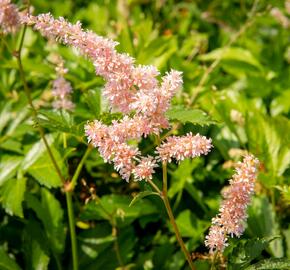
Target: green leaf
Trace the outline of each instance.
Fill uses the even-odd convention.
[[[273,240],[277,239],[279,237],[275,236],[277,237],[268,237],[260,239],[240,240],[238,244],[233,250],[229,256],[229,269],[243,269],[248,266],[251,262],[252,261],[260,256],[263,250],[265,250]]]
[[[197,218],[190,210],[185,210],[179,214],[176,220],[177,225],[180,231],[181,236],[186,237],[193,238],[195,242],[202,240],[203,234],[207,228],[206,224],[202,221]]]
[[[184,189],[186,183],[188,183],[192,184],[193,180],[192,173],[193,171],[199,163],[198,159],[194,160],[187,159],[185,160],[180,162],[180,163],[177,169],[172,173],[172,177],[173,179],[171,183],[171,185],[168,191],[168,196],[171,198],[176,194]]]
[[[90,112],[92,112],[95,118],[98,118],[100,116],[101,110],[101,91],[99,88],[95,90],[89,90],[85,93],[84,94],[85,101],[87,104],[90,110]]]
[[[156,192],[150,191],[144,191],[139,193],[132,199],[132,200],[129,205],[129,207],[133,206],[134,204],[140,200],[143,200],[141,199],[150,195],[155,195],[159,196],[160,195]]]
[[[27,172],[31,175],[41,184],[49,188],[62,186],[62,181],[61,181],[59,176],[57,173],[48,153],[46,152],[38,158],[28,169]],[[55,158],[58,165],[64,164],[63,163],[62,159],[58,151],[56,151],[54,147],[51,147],[52,152]],[[61,166],[62,169],[65,166]]]
[[[11,156],[4,156],[1,158],[0,167],[0,186],[4,184],[8,179],[13,177],[23,158],[18,156],[14,156],[10,155]]]
[[[15,261],[7,254],[3,248],[4,247],[0,247],[0,270],[21,270],[21,269]]]
[[[211,118],[211,117],[201,110],[197,109],[188,109],[182,106],[174,106],[166,112],[166,116],[171,120],[177,120],[183,123],[190,122],[188,123],[197,124],[203,126],[205,125],[216,124],[217,122]]]
[[[290,97],[290,89],[285,89],[279,96],[272,100],[270,108],[271,110],[271,115],[274,116],[275,116],[281,113],[288,113],[290,110],[290,101],[289,103]]]
[[[38,141],[40,142],[35,143],[26,155],[21,165],[22,169],[27,172],[35,178],[39,183],[48,187],[48,188],[55,187],[60,187],[62,184],[61,180],[58,175],[53,164],[45,146],[42,140]],[[65,176],[66,172],[66,167],[64,163],[60,154],[53,146],[54,137],[50,135],[47,135],[46,138],[56,162]]]
[[[9,180],[2,186],[0,191],[2,204],[6,212],[11,215],[16,215],[22,218],[23,216],[22,202],[23,202],[25,190],[26,190],[26,178],[22,178],[18,179],[11,179]]]
[[[45,153],[46,149],[46,147],[42,140],[39,140],[38,142],[33,145],[26,155],[21,165],[21,168],[25,171],[33,164]],[[55,139],[52,135],[46,135],[46,139],[49,146],[51,146]]]
[[[64,249],[65,233],[65,229],[63,223],[63,211],[61,206],[58,200],[46,189],[42,187],[41,192],[41,202],[33,195],[27,194],[26,198],[27,206],[35,211],[37,217],[41,220],[46,232],[47,237],[49,240],[52,249],[57,253],[61,253]]]
[[[267,197],[263,196],[264,197],[257,197],[253,198],[252,203],[248,211],[249,217],[247,221],[248,224],[247,231],[251,236],[256,237],[273,237],[281,234],[279,227],[279,225],[277,221],[275,212]],[[268,250],[271,253],[276,257],[281,257],[284,255],[283,248],[283,243],[281,238],[275,238],[270,244]]]
[[[246,268],[246,270],[264,270],[268,269],[271,270],[276,269],[274,270],[282,269],[286,269],[286,270],[290,269],[290,260],[286,258],[269,258],[271,259],[266,259],[259,262]]]
[[[213,61],[219,59],[223,60],[224,61],[235,61],[239,62],[246,63],[258,69],[258,70],[262,70],[263,69],[261,65],[257,59],[255,58],[251,52],[243,48],[237,47],[233,47],[225,49],[223,48],[219,48],[212,51],[207,54],[200,56],[199,59],[203,61]]]
[[[75,125],[74,120],[70,113],[67,112],[63,110],[64,111],[57,111],[39,110],[38,113],[38,121],[37,119],[38,124],[53,131],[63,132],[72,134],[76,136],[81,136],[84,134],[83,127],[82,125]]]
[[[28,222],[24,231],[23,238],[24,248],[26,260],[26,269],[31,269],[47,270],[48,266],[50,260],[48,247],[47,242],[47,238],[45,235],[41,225],[38,221],[35,221],[31,218]]]
[[[150,200],[144,199],[141,201],[137,201],[134,205],[129,207],[131,200],[130,196],[120,195],[106,195],[101,198],[100,202],[93,201],[86,205],[82,214],[81,215],[81,219],[86,220],[100,220],[104,219],[109,221],[112,215],[116,217],[119,225],[125,226],[125,225],[129,224],[139,217],[159,212],[157,208]]]

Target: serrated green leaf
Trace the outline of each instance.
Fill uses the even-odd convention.
[[[174,106],[166,112],[166,116],[171,120],[177,120],[183,123],[190,122],[188,123],[197,124],[202,126],[207,125],[214,124],[218,123],[215,120],[211,119],[211,117],[201,110],[197,109],[188,109],[182,106]]]
[[[65,229],[63,223],[63,211],[59,202],[47,189],[43,188],[41,190],[41,202],[34,196],[27,194],[26,198],[27,206],[35,211],[36,215],[42,222],[45,229],[46,234],[52,249],[57,253],[61,253],[64,249],[65,235]]]
[[[286,269],[286,270],[290,269],[290,260],[286,258],[269,258],[271,259],[266,259],[259,262],[246,268],[245,270],[267,270],[267,269],[271,270],[276,269],[274,270],[282,269]]]
[[[23,159],[23,158],[18,156],[14,156],[10,155],[12,156],[4,156],[1,158],[0,167],[0,186],[4,184],[8,179],[13,177],[16,171]]]
[[[49,254],[49,248],[47,244],[47,239],[41,225],[38,221],[34,221],[33,219],[29,219],[24,231],[23,238],[26,262],[26,269],[47,270],[50,259]]]
[[[59,131],[71,134],[77,136],[82,136],[84,133],[82,127],[83,126],[76,125],[73,118],[71,114],[65,111],[57,111],[39,110],[38,112],[38,116],[37,120],[38,124],[53,131]]]
[[[46,149],[45,145],[42,140],[40,140],[33,145],[25,156],[25,158],[22,163],[21,166],[21,168],[25,171],[34,163],[45,153]],[[46,135],[46,139],[49,146],[53,143],[55,139],[54,136],[50,135]]]
[[[21,269],[17,263],[7,254],[3,248],[4,247],[0,247],[0,270],[21,270]]]
[[[35,178],[40,184],[45,186],[49,188],[56,187],[60,187],[62,184],[62,182],[50,158],[49,154],[46,152],[38,158],[28,169],[27,172]],[[58,151],[55,150],[54,147],[51,147],[51,150],[56,160],[58,165],[63,164],[62,158],[61,157]],[[64,168],[64,165],[60,167]]]
[[[2,186],[0,191],[2,204],[6,212],[11,215],[16,215],[22,218],[23,216],[23,212],[22,203],[24,198],[24,194],[26,190],[26,178],[21,178],[19,179],[11,179],[9,180]]]
[[[267,237],[260,239],[241,240],[238,244],[233,250],[229,256],[229,270],[239,269],[243,269],[249,265],[252,261],[260,256],[263,250],[264,250],[268,247],[270,243],[279,237],[275,236],[273,237]]]
[[[139,194],[135,196],[132,200],[129,205],[129,207],[133,206],[134,204],[140,200],[143,200],[141,199],[150,195],[155,195],[159,196],[160,195],[156,192],[150,191],[144,191],[139,193],[137,193]]]
[[[35,143],[26,155],[21,165],[22,169],[27,172],[35,178],[39,183],[48,187],[58,187],[62,185],[62,183],[57,173],[45,146],[42,140],[38,141],[40,142]],[[58,151],[53,147],[54,137],[51,135],[46,135],[46,138],[55,159],[63,174],[65,175],[67,170],[63,160]]]

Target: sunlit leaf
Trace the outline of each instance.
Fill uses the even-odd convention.
[[[21,269],[17,263],[7,254],[3,248],[4,247],[0,247],[0,269],[3,270],[21,270]]]
[[[12,215],[16,215],[20,217],[23,217],[23,213],[22,204],[24,198],[24,194],[26,190],[26,183],[27,179],[25,178],[22,178],[18,179],[11,179],[5,182],[5,184],[1,187],[0,192],[0,196],[2,203],[3,207],[8,214]]]
[[[173,107],[169,109],[166,113],[167,117],[172,120],[177,120],[181,122],[181,123],[185,123],[187,122],[203,126],[205,125],[216,124],[217,122],[211,118],[211,117],[201,110],[197,109],[187,109],[182,106],[173,106]]]

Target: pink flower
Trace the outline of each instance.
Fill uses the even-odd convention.
[[[228,243],[226,243],[227,239],[225,232],[222,227],[215,225],[213,225],[210,227],[209,234],[206,236],[205,245],[209,247],[211,253],[215,250],[223,251],[226,246],[228,246]]]
[[[153,157],[149,156],[147,157],[142,157],[140,163],[135,167],[133,171],[134,177],[136,181],[140,181],[150,179],[150,180],[152,179],[152,175],[155,173],[154,168],[158,167],[157,163],[156,165],[156,161]]]
[[[61,99],[59,100],[55,100],[52,104],[53,108],[57,109],[58,110],[62,109],[70,111],[74,110],[75,106],[75,105],[71,100],[65,99]]]
[[[157,147],[157,151],[159,158],[162,162],[171,162],[173,158],[179,161],[188,158],[193,158],[201,155],[205,155],[209,153],[211,148],[212,148],[211,139],[208,139],[204,136],[197,134],[193,136],[191,132],[184,136],[178,137],[174,136],[168,137],[166,142],[162,143],[160,147]]]
[[[0,27],[4,33],[5,34],[10,33],[14,33],[19,29],[20,25],[20,20],[19,13],[18,9],[16,5],[12,4],[10,0],[0,0]]]
[[[251,197],[254,192],[254,188],[258,170],[259,161],[252,155],[246,155],[243,160],[243,162],[239,162],[236,166],[236,172],[230,181],[230,185],[222,194],[224,198],[220,208],[219,213],[216,217],[211,220],[213,224],[210,229],[209,234],[206,238],[205,245],[210,248],[211,253],[216,250],[222,251],[226,245],[226,235],[234,236],[240,237],[244,231],[245,227],[245,221],[247,218],[247,212],[246,214],[247,207],[250,203]],[[224,235],[224,243],[222,246],[222,235]]]
[[[73,110],[75,106],[73,102],[71,101],[71,97],[70,95],[72,91],[72,87],[70,83],[63,76],[66,72],[67,74],[67,69],[64,68],[64,61],[59,57],[58,56],[57,62],[56,71],[58,75],[58,78],[53,81],[53,85],[52,94],[55,98],[55,100],[52,104],[55,109],[62,109],[66,110],[71,111]]]
[[[60,99],[64,99],[67,96],[72,92],[72,88],[70,83],[62,77],[58,77],[57,79],[53,81],[53,85],[52,94],[53,96]]]

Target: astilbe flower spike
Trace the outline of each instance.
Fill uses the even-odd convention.
[[[2,29],[4,34],[10,33],[14,33],[19,29],[20,25],[20,18],[18,9],[16,5],[12,4],[10,0],[0,0],[0,33]]]
[[[73,110],[75,106],[73,102],[71,101],[71,97],[70,95],[72,91],[72,87],[69,81],[67,81],[64,77],[68,70],[64,68],[64,60],[59,57],[58,56],[56,70],[58,78],[53,81],[53,85],[52,94],[55,98],[55,100],[52,105],[56,110],[62,109],[66,110],[71,111]]]
[[[55,19],[49,14],[42,14],[34,16],[28,14],[21,16],[22,24],[32,25],[45,37],[56,40],[66,45],[76,48],[93,62],[97,75],[102,76],[106,82],[103,93],[108,100],[111,107],[125,114],[122,120],[112,122],[110,126],[105,125],[97,120],[87,124],[85,130],[88,141],[98,148],[101,155],[106,162],[113,163],[115,168],[127,182],[133,173],[136,181],[151,179],[158,158],[150,157],[142,157],[138,147],[128,145],[129,140],[138,140],[151,134],[159,134],[161,130],[171,127],[165,113],[169,108],[171,100],[182,84],[182,72],[172,70],[163,76],[160,84],[157,78],[159,71],[153,66],[135,65],[134,59],[127,54],[117,52],[115,48],[118,43],[106,38],[101,37],[90,31],[82,29],[80,21],[73,25],[63,18]],[[190,134],[185,138],[181,138],[183,143],[171,156],[178,160],[188,157],[193,157],[208,153],[211,146],[204,136],[196,135],[195,137]],[[183,146],[188,147],[182,150]]]
[[[236,166],[236,172],[230,181],[230,185],[223,193],[224,200],[222,201],[218,215],[211,220],[213,224],[210,228],[209,233],[206,237],[205,244],[210,250],[210,252],[218,251],[222,252],[227,245],[228,236],[232,237],[235,236],[240,237],[244,231],[245,227],[245,222],[247,218],[247,207],[250,203],[251,198],[254,192],[254,188],[258,170],[259,162],[253,155],[249,154],[244,157],[243,162],[239,162]]]
[[[160,147],[157,147],[157,151],[159,158],[162,162],[171,162],[173,158],[179,161],[183,160],[186,158],[193,158],[201,155],[205,155],[209,153],[212,147],[211,140],[206,138],[206,137],[199,134],[194,135],[194,137],[191,132],[183,136],[179,137],[175,136],[168,137],[166,142],[162,143]]]

